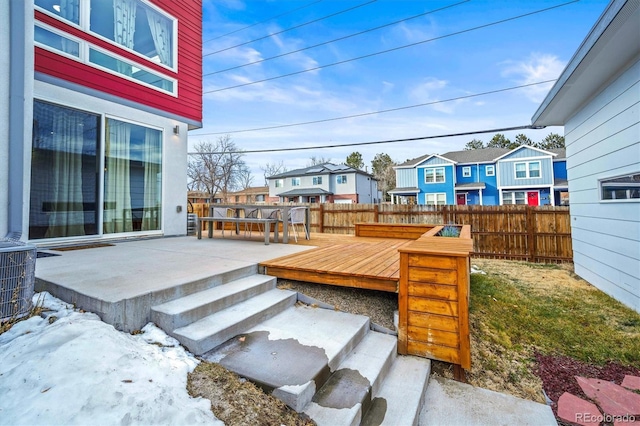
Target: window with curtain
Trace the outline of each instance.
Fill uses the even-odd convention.
[[[79,7],[79,0],[35,0],[35,6],[64,20],[66,20],[74,24],[78,25],[80,24],[79,15],[80,14]]]
[[[106,38],[125,48],[132,50],[148,58],[153,61],[173,68],[175,64],[173,51],[174,47],[174,34],[175,20],[144,2],[140,0],[91,0],[90,7],[90,21],[89,30]]]
[[[162,131],[118,120],[108,118],[106,122],[105,141],[104,211],[103,220],[103,233],[119,233],[160,230],[161,226],[162,149]]]
[[[96,204],[98,188],[98,165],[96,154],[99,150],[100,116],[90,113],[35,100],[34,105],[31,180],[29,224],[29,239],[69,237],[97,234],[98,213]]]

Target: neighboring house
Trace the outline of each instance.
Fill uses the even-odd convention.
[[[258,204],[265,203],[269,197],[269,186],[263,186],[261,187],[253,187],[247,188],[243,190],[234,192],[230,192],[227,196],[227,202],[231,203],[240,204],[244,203],[247,204]]]
[[[0,3],[0,66],[1,82],[0,116],[4,124],[0,137],[0,233],[39,243],[144,235],[182,235],[186,234],[187,131],[202,127],[202,0],[66,0],[5,0]]]
[[[581,45],[531,120],[535,126],[564,126],[567,160],[568,184],[571,201],[572,242],[575,272],[597,287],[640,313],[640,31],[640,1],[616,1],[610,3]]]
[[[267,178],[269,185],[269,202],[322,203],[377,203],[380,199],[377,186],[377,180],[371,175],[365,172],[346,165],[335,165],[331,163],[317,165],[290,171],[276,175]]]
[[[187,198],[188,202],[198,204],[210,203],[212,198],[211,195],[206,192],[198,191],[188,191],[187,196]]]
[[[449,152],[441,155],[436,154],[423,156],[406,162],[396,167],[396,188],[390,191],[393,203],[429,205],[501,205],[505,204],[556,205],[562,204],[562,199],[566,199],[566,169],[563,149],[546,151],[529,146],[521,146],[512,150],[501,148],[490,148]]]

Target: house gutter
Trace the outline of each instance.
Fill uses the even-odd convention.
[[[9,53],[10,60],[9,79],[9,126],[8,161],[8,209],[7,232],[6,238],[14,240],[20,240],[22,236],[24,195],[23,190],[25,136],[25,66],[26,50],[24,33],[25,15],[25,6],[22,0],[10,0],[9,35],[10,40]]]

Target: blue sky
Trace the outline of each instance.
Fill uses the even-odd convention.
[[[583,0],[520,18],[515,17],[560,5],[566,1],[513,1],[325,0],[204,0],[203,47],[204,128],[190,132],[189,147],[200,141],[213,141],[227,133],[242,150],[309,147],[422,137],[527,125],[550,88],[550,83],[473,97],[468,96],[557,78],[608,4],[605,0]],[[377,153],[387,153],[398,163],[426,154],[461,150],[473,137],[488,142],[494,133],[480,135],[430,139],[420,141],[268,153],[245,154],[244,159],[255,175],[254,186],[263,184],[261,166],[283,162],[289,170],[307,166],[312,156],[328,158],[335,163],[343,163],[351,152],[359,151],[368,167]],[[512,139],[519,133],[524,133],[536,142],[552,132],[562,134],[563,128],[503,132]],[[272,59],[267,59],[339,38],[344,39]],[[293,124],[351,116],[366,115],[305,125]],[[349,59],[397,48],[390,52],[353,61]],[[428,103],[432,104],[384,113],[370,113]],[[290,73],[298,74],[259,83],[252,83]],[[401,20],[405,21],[373,31],[367,30]],[[262,62],[225,71],[219,71],[262,60]],[[364,31],[361,35],[343,38]],[[448,102],[433,102],[456,98]]]

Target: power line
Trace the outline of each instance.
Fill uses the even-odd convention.
[[[241,28],[218,36],[208,40],[204,41],[203,40],[203,44],[225,37],[258,25],[265,23],[269,21],[286,15],[324,1],[325,0],[318,0],[313,2],[299,7],[282,13],[278,15],[268,18],[264,20]]]
[[[246,154],[261,153],[278,152],[322,149],[335,148],[393,143],[416,141],[443,138],[465,136],[490,133],[495,133],[518,130],[537,130],[545,128],[547,126],[541,126],[523,125],[521,126],[507,127],[494,129],[478,130],[474,131],[428,136],[400,139],[396,139],[377,141],[362,142],[304,147],[282,148],[255,150],[246,150],[214,152],[191,152],[187,155],[210,155],[233,154]]]
[[[281,54],[265,58],[244,64],[208,73],[202,75],[205,77],[216,74],[260,63],[300,52],[340,41],[384,28],[414,19],[441,11],[471,1],[469,0],[463,0],[463,1],[426,12],[415,15],[380,26],[375,27],[362,31],[327,41],[288,52]]]
[[[437,37],[397,47],[353,58],[319,66],[299,71],[273,77],[241,84],[203,92],[203,94],[213,93],[237,88],[278,79],[313,71],[338,65],[395,51],[438,40],[493,26],[525,17],[544,12],[578,2],[580,0],[573,0],[562,4],[538,10],[524,14],[463,30]]]
[[[272,33],[262,37],[245,42],[232,46],[213,52],[207,53],[202,56],[204,57],[219,53],[242,46],[248,44],[261,40],[293,30],[319,21],[351,11],[361,7],[366,6],[377,1],[378,0],[371,0],[367,2],[357,5],[353,7],[341,10],[332,14],[327,15],[323,17],[312,20],[280,31]]]
[[[194,134],[191,136],[200,136],[226,134],[241,133],[276,129],[304,125],[355,118],[409,109],[437,104],[442,103],[467,99],[487,95],[529,87],[537,85],[555,82],[556,79],[543,81],[489,91],[440,100],[388,109],[362,113],[346,116],[336,117],[310,121],[257,128],[239,130],[231,131]]]

